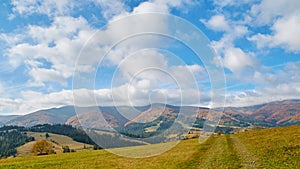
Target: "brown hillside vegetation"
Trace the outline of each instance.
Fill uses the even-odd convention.
[[[55,134],[51,133],[49,133],[49,137],[46,139],[53,144],[55,153],[59,154],[63,152],[62,148],[63,146],[67,146],[71,149],[74,149],[75,151],[79,151],[83,149],[84,149],[84,147],[90,148],[94,147],[91,145],[82,143],[74,141],[72,138],[62,135]],[[37,141],[39,141],[45,139],[45,137],[46,133],[42,132],[27,132],[28,135],[34,137],[36,141],[35,141],[27,143],[17,148],[17,156],[28,156],[33,154],[29,152],[32,148],[34,143]]]

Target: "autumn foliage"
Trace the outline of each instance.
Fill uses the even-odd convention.
[[[52,154],[54,153],[53,146],[52,144],[47,141],[48,140],[43,139],[43,140],[38,141],[34,144],[32,150],[30,151],[36,155],[43,155]]]

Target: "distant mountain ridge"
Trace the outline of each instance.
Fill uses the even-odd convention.
[[[73,126],[84,126],[88,128],[99,128],[120,127],[125,126],[134,122],[136,123],[152,121],[162,115],[161,104],[155,104],[151,105],[136,107],[129,107],[125,106],[115,107],[94,107],[76,108],[72,106],[67,106],[59,108],[55,108],[42,110],[21,116],[0,116],[0,125],[14,125],[30,127],[39,124],[69,124]],[[231,125],[244,126],[247,124],[257,126],[275,127],[276,126],[286,126],[300,124],[300,100],[286,100],[282,101],[277,101],[258,105],[243,107],[228,107],[224,108],[224,115],[218,124],[225,125]],[[185,111],[186,116],[190,118],[196,118],[205,119],[210,109],[201,107],[194,107],[190,106],[191,112]],[[186,107],[166,105],[165,106],[166,111],[175,113]],[[197,111],[196,114],[191,111]]]
[[[16,118],[20,116],[18,115],[10,115],[4,116],[6,115],[2,116],[4,115],[0,115],[0,126],[5,124],[6,122]]]
[[[236,108],[238,107],[231,107],[225,108],[225,113],[231,115],[239,115],[257,122],[263,122],[271,126],[287,126],[291,125],[300,124],[300,100],[294,99],[295,100],[290,100],[278,101],[267,103],[259,105],[244,107]]]

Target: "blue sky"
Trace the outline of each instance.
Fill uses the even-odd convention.
[[[100,105],[143,105],[155,102],[163,102],[171,104],[183,104],[203,106],[242,106],[258,104],[271,101],[289,99],[299,99],[300,93],[300,78],[299,74],[300,66],[300,2],[296,0],[247,0],[243,1],[235,0],[158,0],[140,1],[136,0],[116,1],[106,0],[84,1],[70,0],[50,1],[34,0],[29,1],[15,0],[4,0],[0,4],[0,115],[13,114],[24,114],[41,109],[66,105],[90,106],[95,104]],[[222,92],[215,92],[216,101],[212,104],[213,80],[223,84]],[[195,46],[201,50],[209,49],[215,52],[211,54],[206,53],[198,55],[191,50],[191,46]],[[207,68],[213,66],[220,73],[224,73],[225,81],[219,76],[210,72]],[[175,17],[184,20],[190,24],[172,21]],[[202,32],[194,35],[191,25]],[[146,34],[147,29],[162,34]],[[186,46],[183,42],[194,38],[191,44]],[[133,35],[115,44],[127,35]],[[172,33],[173,37],[161,36]],[[195,40],[199,34],[200,40]],[[160,13],[163,17],[155,15]],[[203,57],[207,57],[207,63]],[[207,47],[202,45],[208,43]]]

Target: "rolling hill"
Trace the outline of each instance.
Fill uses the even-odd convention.
[[[30,152],[35,142],[43,139],[47,139],[50,143],[51,142],[55,149],[54,149],[57,155],[58,154],[63,153],[62,147],[64,146],[68,146],[69,148],[74,150],[77,151],[84,150],[82,149],[88,148],[92,149],[93,147],[93,145],[86,144],[75,141],[71,138],[67,136],[57,134],[49,133],[48,132],[49,136],[48,138],[45,137],[46,133],[44,132],[27,132],[27,135],[35,138],[35,141],[29,142],[17,148],[17,156],[27,156],[32,155]]]

